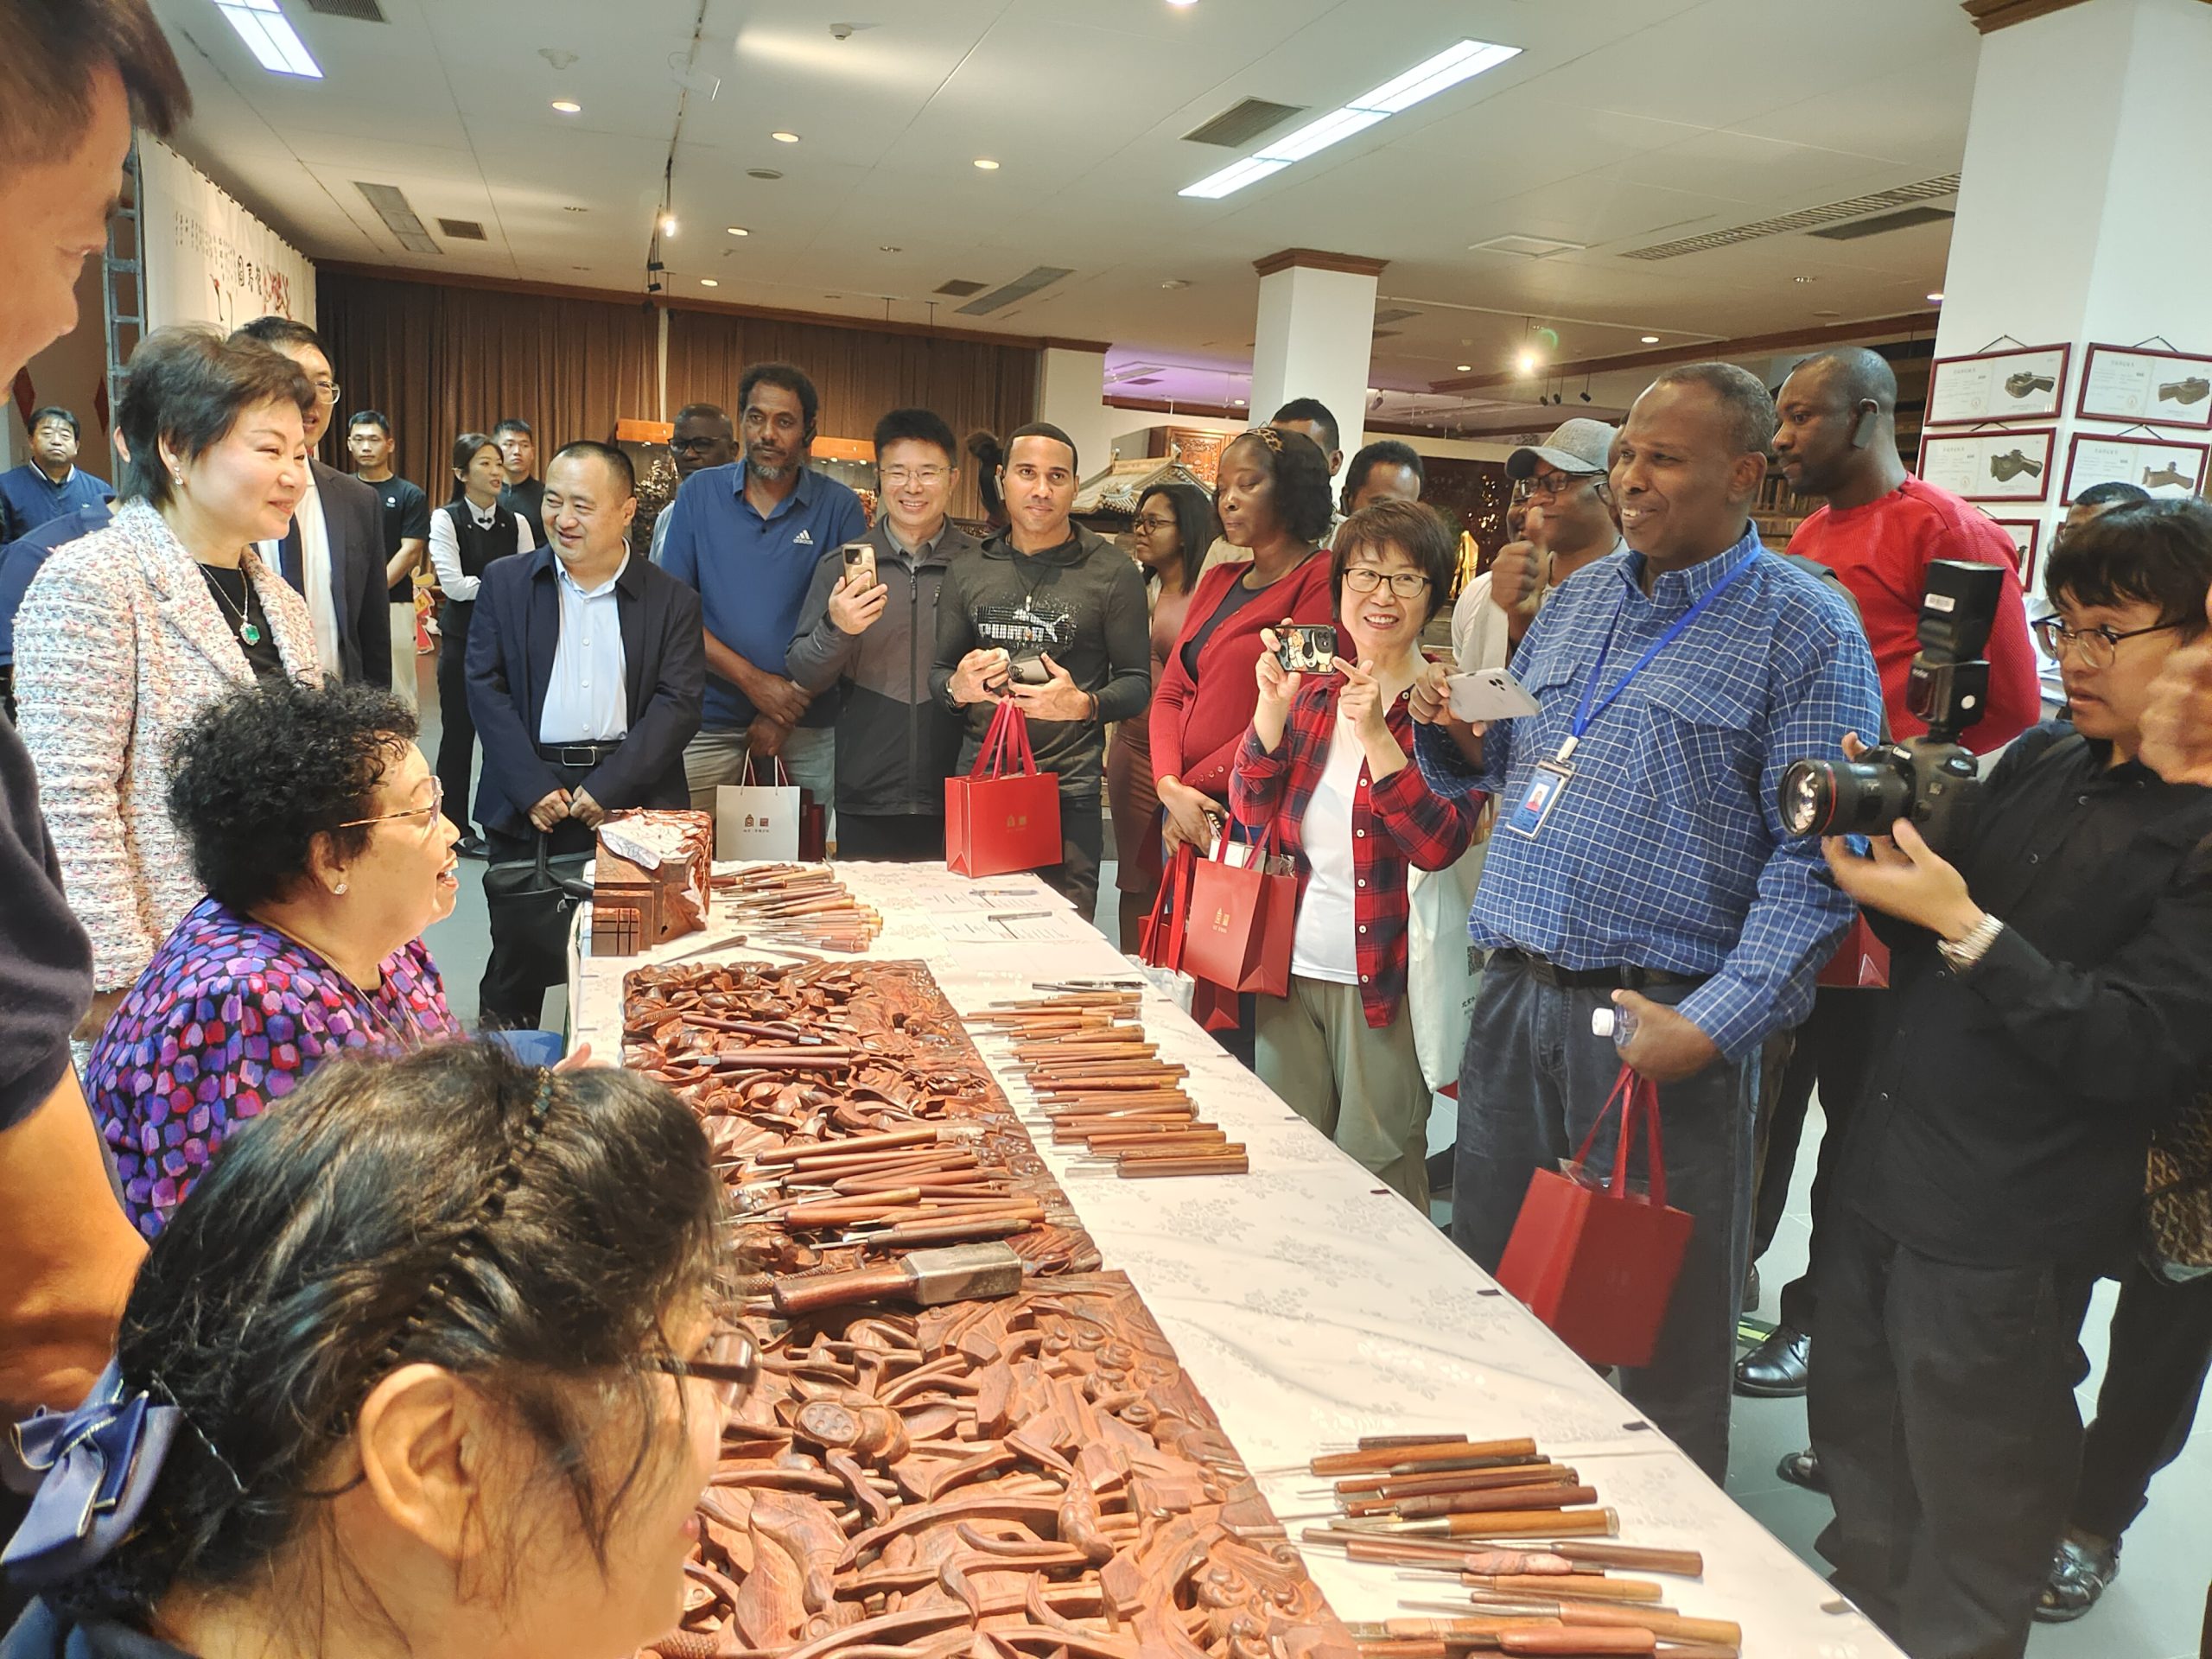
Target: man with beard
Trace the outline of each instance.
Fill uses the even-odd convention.
[[[694,403],[680,410],[676,416],[670,447],[677,475],[678,487],[696,474],[707,468],[729,466],[736,458],[735,431],[728,412],[713,404]],[[672,500],[654,517],[648,555],[652,563],[662,564],[673,504]]]
[[[700,592],[703,606],[708,676],[702,728],[686,751],[686,763],[694,808],[712,811],[717,786],[740,783],[747,754],[781,755],[793,781],[826,805],[834,794],[836,697],[810,698],[785,672],[785,657],[820,554],[867,534],[866,515],[855,492],[808,467],[819,412],[819,397],[810,378],[793,365],[772,362],[749,367],[740,383],[743,462],[701,469],[683,483],[669,511],[661,561],[669,573]]]

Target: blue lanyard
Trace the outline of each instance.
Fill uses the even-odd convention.
[[[1607,663],[1618,622],[1627,602],[1624,598],[1616,613],[1577,706],[1568,738],[1561,747],[1556,758],[1563,760],[1570,755],[1596,717],[1610,708],[1620,696],[1630,682],[1696,621],[1759,557],[1764,547],[1756,547],[1661,634],[1603,700],[1595,700],[1597,689]]]

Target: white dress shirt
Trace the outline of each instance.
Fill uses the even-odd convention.
[[[432,512],[429,553],[439,588],[449,601],[474,602],[479,591],[479,577],[462,575],[458,540],[448,512],[442,507]],[[531,552],[535,544],[528,522],[520,513],[514,513],[518,537],[516,552]],[[497,508],[480,511],[473,502],[462,502],[473,522],[481,530],[493,527]]]
[[[338,674],[342,661],[339,644],[329,537],[318,486],[313,480],[296,506],[294,520],[300,532],[302,588],[312,623],[318,660],[327,672]],[[282,539],[257,543],[259,556],[273,569],[282,570]]]
[[[629,560],[626,552],[622,564],[605,582],[587,593],[556,556],[555,562],[560,631],[537,734],[540,744],[608,742],[622,738],[627,733],[626,658],[621,636],[616,585]]]

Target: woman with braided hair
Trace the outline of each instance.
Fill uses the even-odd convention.
[[[16,1435],[36,1494],[3,1559],[12,1576],[40,1594],[0,1647],[3,1659],[222,1659],[270,1654],[515,1659],[620,1659],[673,1629],[682,1611],[696,1505],[755,1363],[742,1338],[720,1323],[720,1195],[704,1137],[690,1111],[658,1084],[616,1070],[533,1071],[491,1046],[442,1045],[399,1061],[337,1059],[225,1147],[155,1242],[125,1310],[114,1361],[77,1412],[33,1418]]]

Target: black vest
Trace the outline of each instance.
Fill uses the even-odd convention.
[[[486,566],[495,559],[519,551],[517,515],[503,506],[495,508],[493,522],[489,528],[479,528],[466,499],[450,503],[444,510],[454,532],[462,575],[480,579]]]

